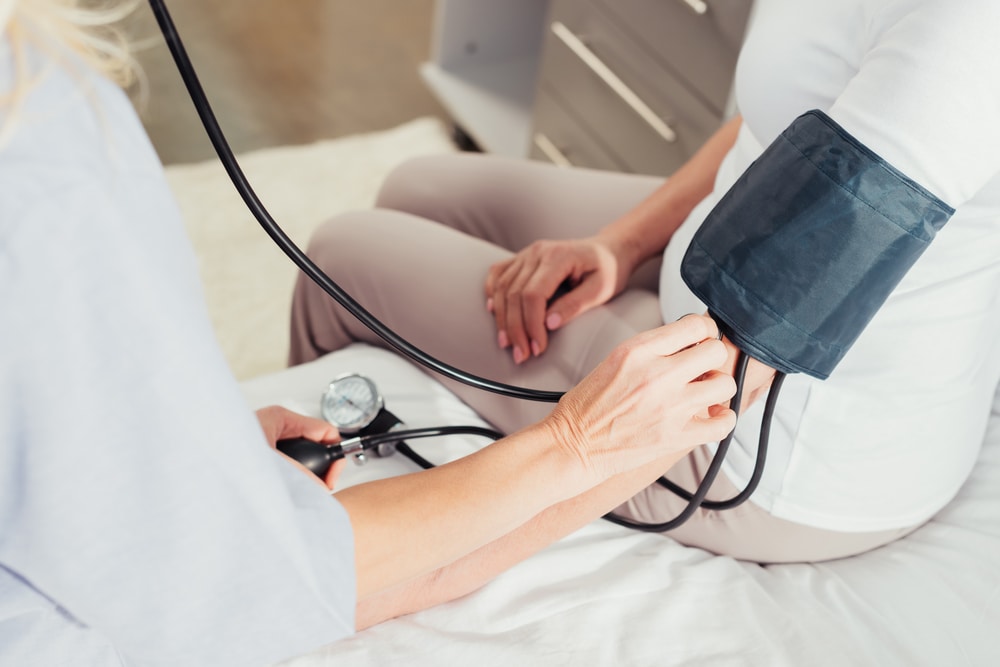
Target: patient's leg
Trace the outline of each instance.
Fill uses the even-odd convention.
[[[573,239],[592,235],[651,195],[663,182],[663,178],[575,168],[567,169],[538,162],[487,155],[466,153],[428,156],[411,159],[395,169],[386,180],[378,196],[377,206],[404,212],[437,222],[505,249],[515,252],[540,239]],[[628,285],[655,291],[658,286],[660,260],[656,258],[638,269]]]
[[[554,336],[546,354],[516,367],[509,354],[497,347],[494,320],[486,310],[483,286],[488,265],[510,256],[507,250],[440,225],[394,211],[376,210],[340,216],[317,231],[308,254],[370,312],[418,347],[446,363],[487,378],[533,388],[560,391],[571,388],[622,340],[661,324],[656,294],[643,290],[629,290],[605,306],[587,313]],[[302,363],[356,341],[385,344],[306,278],[299,280],[294,294],[290,362]],[[498,428],[510,432],[542,418],[553,406],[503,397],[448,380],[441,381]]]
[[[634,207],[663,182],[658,178],[585,170],[569,170],[532,162],[477,155],[444,155],[411,160],[393,172],[379,194],[379,210],[340,216],[316,231],[308,254],[364,306],[414,344],[448,364],[500,382],[548,390],[564,390],[574,385],[619,343],[634,334],[661,324],[656,290],[659,260],[648,262],[633,282],[647,289],[628,290],[609,303],[559,331],[545,355],[517,367],[497,345],[495,324],[486,309],[485,282],[488,267],[538,238],[566,238],[588,236]],[[357,340],[383,344],[310,282],[300,278],[293,301],[290,363],[301,363]],[[487,419],[505,431],[515,430],[545,415],[552,406],[507,399],[449,382],[449,386]]]

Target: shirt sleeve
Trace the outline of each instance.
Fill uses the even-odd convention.
[[[880,4],[868,27],[872,43],[857,72],[828,112],[831,117],[876,154],[955,208],[972,198],[1000,169],[1000,85],[996,84],[1000,66],[1000,39],[996,36],[1000,20],[1000,4],[990,0],[971,0],[959,3],[923,0],[897,0]]]
[[[56,605],[73,623],[106,638],[129,665],[240,665],[270,663],[309,651],[354,632],[355,589],[353,540],[348,515],[336,501],[270,448],[218,349],[205,309],[190,248],[158,166],[116,173],[110,194],[102,189],[103,179],[73,179],[58,185],[60,167],[20,165],[7,199],[31,203],[0,209],[0,301],[5,320],[0,366],[0,563]]]

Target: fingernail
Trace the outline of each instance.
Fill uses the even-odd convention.
[[[541,355],[541,349],[539,343],[533,340],[531,342],[531,349],[534,356],[537,357]]]
[[[525,356],[520,347],[514,347],[513,358],[515,364],[521,364],[525,360]]]
[[[550,331],[558,328],[562,324],[562,319],[559,314],[553,313],[548,315],[545,321],[546,327]]]
[[[498,334],[498,344],[501,349],[505,349],[510,346],[509,340],[507,335],[505,331],[501,330]]]
[[[494,311],[494,305],[493,300],[492,298],[488,298],[486,303],[486,307],[488,312],[493,313]]]

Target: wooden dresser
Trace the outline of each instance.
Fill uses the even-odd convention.
[[[423,65],[424,78],[452,116],[457,129],[486,151],[550,161],[554,163],[667,176],[688,158],[732,111],[730,100],[734,67],[752,4],[750,0],[550,0],[443,0],[438,3],[432,61]]]

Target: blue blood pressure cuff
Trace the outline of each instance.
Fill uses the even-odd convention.
[[[820,379],[827,378],[886,299],[955,211],[867,148],[826,115],[814,110],[799,117],[760,155],[719,202],[696,233],[684,257],[681,270],[683,280],[720,323],[720,328],[740,350],[784,373],[801,372]]]

